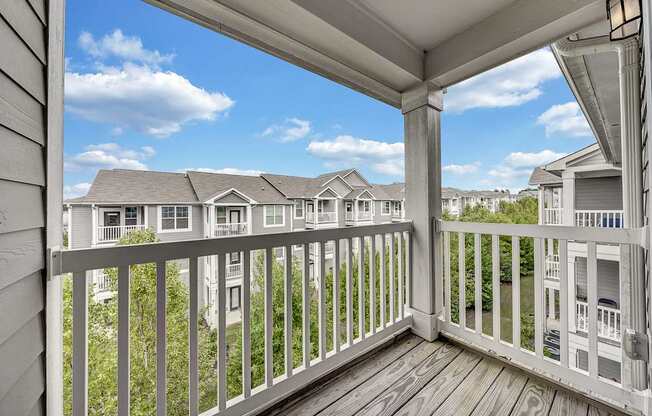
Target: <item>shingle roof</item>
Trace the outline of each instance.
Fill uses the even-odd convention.
[[[65,201],[69,203],[195,203],[199,202],[186,174],[178,173],[114,169],[115,170],[99,170],[86,196]]]
[[[311,178],[295,176],[268,174],[262,174],[261,176],[288,198],[292,199],[299,198],[313,198],[320,192],[326,188],[321,186],[324,182],[323,178]]]
[[[538,185],[560,183],[561,181],[561,177],[555,174],[545,170],[540,167],[536,167],[533,171],[529,179],[529,185]]]
[[[377,199],[404,200],[405,196],[405,183],[391,183],[393,184],[381,185],[373,185],[372,193],[376,196]],[[380,191],[381,195],[377,195]]]
[[[252,199],[258,203],[290,204],[290,201],[280,192],[264,179],[259,176],[252,176],[225,174],[210,173],[190,171],[187,174],[194,189],[200,201],[204,202],[210,198],[233,189],[234,189]]]

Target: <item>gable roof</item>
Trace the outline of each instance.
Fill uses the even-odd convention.
[[[540,167],[536,167],[533,171],[528,181],[529,185],[541,185],[548,184],[561,183],[561,177],[546,170]]]
[[[224,174],[189,171],[187,175],[200,201],[205,202],[233,189],[239,193],[250,198],[257,203],[264,204],[289,204],[288,199],[260,176],[253,176]]]
[[[69,203],[148,203],[152,204],[159,203],[198,203],[199,201],[186,174],[182,173],[113,169],[115,170],[99,170],[86,196],[65,201]]]

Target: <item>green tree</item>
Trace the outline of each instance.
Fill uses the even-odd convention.
[[[156,401],[156,264],[130,265],[130,365],[131,415],[150,415],[155,413]],[[117,296],[113,296],[102,302],[95,302],[92,286],[89,290],[88,336],[89,400],[89,415],[113,415],[117,410]],[[187,415],[188,408],[188,288],[181,280],[177,264],[169,261],[166,268],[167,302],[166,306],[167,332],[167,389],[168,415]],[[72,394],[72,279],[64,281],[64,386],[65,414],[71,414]],[[212,396],[208,389],[216,384],[213,363],[214,351],[204,349],[200,358],[201,402],[204,407],[210,407]],[[127,245],[156,242],[155,234],[149,230],[131,232],[121,239],[118,244]],[[200,344],[216,345],[214,333],[202,318],[204,314],[200,312],[199,335]],[[111,268],[104,271],[110,281],[110,290],[117,295],[117,269]]]

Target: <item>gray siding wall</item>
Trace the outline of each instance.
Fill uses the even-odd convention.
[[[620,292],[619,275],[619,263],[615,261],[611,261],[598,259],[597,270],[598,268],[598,299],[603,298],[614,300],[620,305],[620,301],[619,296]],[[575,277],[577,289],[576,293],[578,297],[587,297],[587,259],[584,257],[577,257],[575,263]]]
[[[622,210],[622,181],[620,176],[615,177],[589,178],[576,179],[575,184],[575,208],[579,210]]]
[[[598,374],[603,377],[619,382],[621,375],[620,363],[606,358],[599,355],[598,360]],[[588,371],[588,355],[587,351],[583,350],[577,350],[577,363],[579,368],[585,371]]]
[[[338,178],[337,178],[329,182],[327,186],[334,190],[336,192],[342,197],[346,195],[350,192],[350,188],[343,181]]]
[[[72,237],[71,244],[71,248],[86,248],[91,247],[92,239],[92,212],[90,206],[72,206],[72,224],[70,227]]]
[[[162,242],[203,238],[203,223],[204,219],[203,214],[204,211],[201,206],[196,205],[192,207],[192,230],[188,232],[172,232],[158,233],[158,224],[159,206],[148,206],[148,224],[157,234],[157,238]]]
[[[304,214],[303,218],[299,219],[295,219],[294,216],[294,206],[290,207],[291,212],[291,216],[293,224],[293,229],[296,230],[300,230],[305,229],[305,211],[306,213],[305,204],[305,200],[304,203]]]
[[[264,227],[264,205],[257,205],[252,207],[252,234],[262,234],[277,233],[291,231],[292,210],[290,205],[285,205],[285,225],[276,227]]]
[[[390,210],[388,215],[383,215],[382,212],[383,205],[384,201],[374,201],[375,207],[374,223],[376,224],[383,223],[391,222],[391,218],[392,207],[390,202]]]
[[[44,413],[45,369],[44,260],[46,210],[44,204],[46,181],[45,173],[47,140],[46,135],[46,58],[47,29],[45,23],[45,5],[43,1],[12,0],[0,2],[0,104],[0,195],[4,196],[0,201],[0,369],[0,415],[18,416]]]

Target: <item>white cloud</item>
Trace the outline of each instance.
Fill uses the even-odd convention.
[[[548,149],[546,149],[539,152],[514,152],[509,154],[505,159],[505,163],[510,166],[516,168],[524,168],[522,167],[532,168],[549,163],[566,155],[562,153],[558,153]]]
[[[64,186],[63,190],[63,194],[64,200],[67,199],[74,198],[86,195],[91,187],[90,183],[83,182],[73,185],[68,185]]]
[[[555,134],[559,134],[563,136],[572,137],[581,137],[592,136],[592,132],[577,102],[572,101],[564,104],[554,105],[538,117],[537,124],[545,126],[546,136],[551,136]]]
[[[189,80],[176,73],[168,71],[164,72],[150,67],[126,64],[121,68],[105,68],[99,72],[82,74],[68,72],[65,76],[65,90],[66,110],[90,121],[108,123],[117,127],[119,132],[126,128],[157,137],[166,137],[181,130],[184,124],[198,120],[210,121],[215,119],[218,114],[227,110],[234,105],[234,101],[224,94],[217,92],[209,92],[192,84]]]
[[[88,32],[82,32],[78,39],[78,44],[80,48],[93,57],[99,59],[105,59],[111,57],[115,57],[125,61],[140,62],[151,65],[157,65],[169,63],[174,59],[174,54],[162,54],[157,50],[149,50],[144,48],[141,39],[135,36],[125,36],[120,29],[116,29],[110,34],[105,35],[97,41],[92,34]]]
[[[182,169],[183,172],[188,171],[193,171],[209,173],[231,174],[234,175],[258,176],[263,172],[259,170],[243,169],[226,167],[226,168],[217,169],[211,168],[190,168]]]
[[[457,175],[463,175],[471,173],[477,172],[479,167],[480,167],[481,163],[476,161],[476,162],[469,164],[462,164],[464,165],[456,164],[445,165],[442,169],[444,172],[448,172]]]
[[[277,136],[281,142],[292,142],[306,137],[312,130],[310,121],[294,118],[287,118],[283,124],[277,124],[267,127],[261,134],[261,136]]]
[[[376,172],[392,176],[402,176],[404,172],[404,146],[403,142],[390,143],[366,139],[357,138],[347,135],[341,135],[332,140],[313,141],[308,145],[307,150],[312,155],[326,160],[329,167],[369,167]]]
[[[513,152],[507,155],[501,164],[496,166],[488,171],[488,175],[494,179],[484,181],[487,184],[499,184],[503,187],[509,188],[516,184],[526,186],[524,182],[530,175],[535,167],[547,164],[566,155],[547,149],[538,152]]]
[[[453,112],[461,112],[474,108],[493,108],[517,106],[536,99],[542,94],[541,87],[543,82],[560,77],[561,73],[552,53],[549,49],[541,49],[469,79],[462,82],[450,88],[444,98],[445,110]]]
[[[64,161],[64,169],[67,171],[78,171],[87,169],[91,170],[102,169],[123,169],[146,170],[148,166],[143,162],[155,155],[155,149],[150,146],[145,146],[137,150],[130,149],[126,149],[115,143],[103,143],[101,144],[92,144],[85,147],[85,151],[71,156],[67,156]]]

